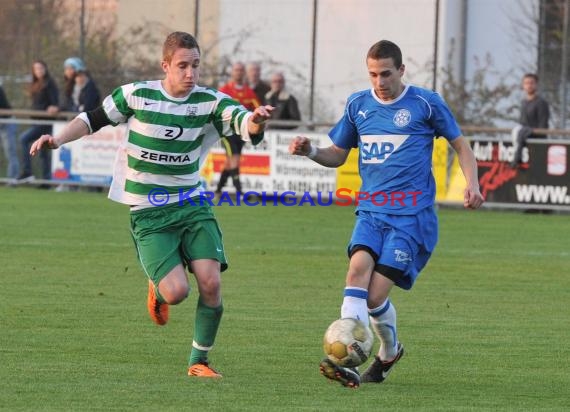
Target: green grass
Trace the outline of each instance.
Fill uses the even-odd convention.
[[[399,334],[407,353],[387,382],[351,390],[325,381],[318,373],[322,333],[339,312],[347,262],[344,251],[353,225],[353,209],[336,207],[217,207],[231,268],[223,276],[225,313],[211,361],[225,376],[219,381],[192,379],[185,376],[197,294],[195,284],[188,300],[172,309],[169,325],[157,328],[146,314],[146,281],[137,261],[128,228],[128,210],[97,193],[59,193],[36,190],[0,188],[0,277],[1,281],[0,408],[6,410],[82,410],[309,411],[384,411],[569,410],[570,375],[570,285],[569,216],[480,211],[440,210],[440,240],[436,252],[411,292],[395,290],[391,298],[398,309]]]

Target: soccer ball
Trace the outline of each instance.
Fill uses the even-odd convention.
[[[324,335],[323,342],[323,348],[325,353],[330,360],[337,365],[344,367],[355,367],[364,363],[370,356],[374,340],[371,330],[360,321],[352,318],[337,319],[329,326]]]

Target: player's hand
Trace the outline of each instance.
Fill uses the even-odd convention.
[[[256,108],[253,112],[252,121],[256,124],[262,124],[266,122],[271,116],[272,111],[276,108],[275,107],[268,105],[264,105],[266,106],[260,106]]]
[[[311,149],[311,143],[309,138],[302,136],[296,136],[291,142],[288,149],[290,154],[302,156],[306,156],[310,153]]]
[[[43,135],[33,143],[30,149],[30,154],[31,156],[35,156],[42,148],[46,147],[50,149],[57,149],[59,146],[52,135]]]
[[[478,187],[468,187],[464,191],[464,207],[471,209],[477,209],[484,203],[484,199]]]

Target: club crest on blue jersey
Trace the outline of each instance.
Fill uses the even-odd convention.
[[[395,125],[399,127],[403,127],[409,124],[411,119],[411,114],[409,110],[405,109],[401,109],[396,112],[396,113],[393,118],[393,121]]]
[[[410,135],[363,135],[361,138],[360,153],[361,151],[361,159],[362,163],[384,163],[392,153],[396,151],[409,136]]]

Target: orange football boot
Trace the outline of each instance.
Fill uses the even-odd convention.
[[[204,377],[209,378],[222,378],[221,374],[209,366],[207,362],[201,362],[190,366],[188,370],[188,376]]]
[[[168,322],[169,310],[169,304],[165,303],[158,302],[156,297],[154,284],[149,279],[149,284],[147,302],[147,306],[149,314],[151,318],[156,324],[160,325],[164,325]]]

